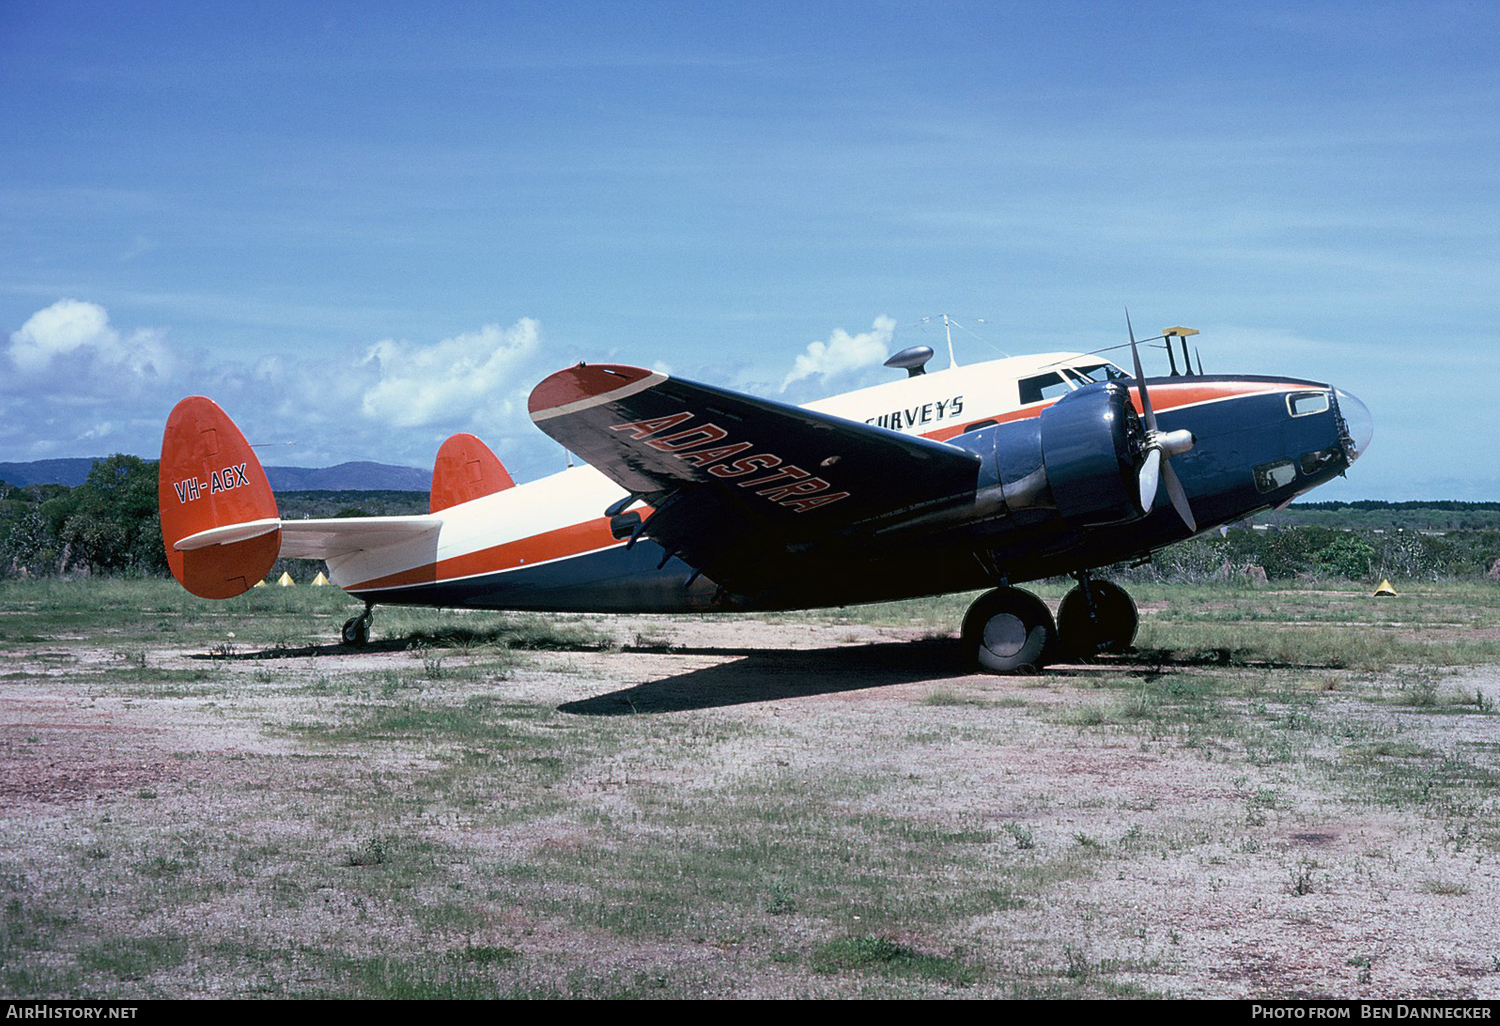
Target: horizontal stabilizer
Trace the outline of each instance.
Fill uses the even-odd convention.
[[[281,523],[278,517],[208,529],[175,542],[173,546],[177,551],[192,551],[214,545],[225,545],[258,537],[280,529]]]
[[[200,550],[213,546],[230,545],[274,532],[280,532],[279,556],[285,558],[329,559],[357,551],[374,549],[427,536],[439,530],[442,519],[430,516],[310,519],[284,521],[276,518],[208,529],[177,541],[173,548],[183,552]]]
[[[410,516],[335,518],[281,521],[281,555],[287,558],[332,559],[358,551],[375,549],[432,535],[440,530],[443,522],[441,517],[429,515]]]

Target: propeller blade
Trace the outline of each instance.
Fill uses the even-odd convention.
[[[1162,467],[1162,451],[1153,445],[1148,451],[1139,473],[1140,507],[1145,514],[1152,510],[1158,488],[1160,471]]]
[[[1174,508],[1192,532],[1196,533],[1196,523],[1183,488],[1169,461],[1163,461],[1162,469],[1168,494]]]
[[[1144,513],[1151,513],[1159,481],[1164,478],[1169,498],[1175,510],[1192,532],[1196,533],[1196,523],[1184,490],[1168,459],[1164,457],[1163,444],[1175,444],[1174,451],[1185,451],[1192,446],[1192,435],[1182,431],[1169,432],[1166,436],[1159,436],[1157,420],[1150,399],[1128,309],[1125,312],[1134,368],[1142,406],[1142,418],[1147,429],[1149,447],[1139,473],[1140,507]],[[1180,435],[1186,435],[1185,440],[1176,439]]]
[[[1143,415],[1143,419],[1148,430],[1154,433],[1157,429],[1157,423],[1153,408],[1146,388],[1144,375],[1136,341],[1133,334],[1133,329],[1127,307],[1126,311],[1127,325],[1135,373],[1141,400]]]

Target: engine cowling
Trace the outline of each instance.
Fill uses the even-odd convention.
[[[1078,528],[1131,522],[1146,514],[1140,505],[1140,473],[1148,445],[1147,433],[1126,387],[1114,381],[1090,385],[1069,394],[1035,416],[1008,421],[951,441],[983,456],[978,484],[972,501],[901,521],[876,531],[882,536],[933,530],[963,524],[999,524],[1010,516],[1036,514],[1059,516]],[[1182,431],[1189,446],[1192,436]]]
[[[1145,514],[1139,504],[1138,474],[1144,455],[1146,432],[1131,402],[1129,390],[1115,382],[1105,382],[1073,391],[1034,418],[998,425],[994,433],[995,481],[1006,508],[1012,512],[1052,508],[1063,518],[1080,526],[1094,526],[1132,521]]]
[[[1116,382],[1106,382],[1072,392],[1040,414],[1040,438],[1043,464],[1058,514],[1085,527],[1125,522],[1142,517],[1137,480],[1145,443],[1145,430],[1131,402],[1128,389]]]

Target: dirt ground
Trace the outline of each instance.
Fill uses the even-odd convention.
[[[1078,715],[1114,696],[1100,682],[1137,672],[1143,689],[1192,677],[1126,665],[1062,667],[1035,678],[991,678],[961,672],[949,645],[918,630],[793,620],[617,620],[609,628],[641,649],[536,653],[500,680],[458,675],[466,654],[448,653],[445,675],[420,651],[317,649],[278,658],[218,659],[210,681],[122,688],[118,647],[43,643],[13,651],[0,678],[0,864],[8,890],[10,996],[76,986],[93,993],[210,996],[268,992],[235,962],[199,959],[203,935],[259,936],[265,944],[329,943],[350,928],[349,894],[332,883],[302,885],[295,901],[258,907],[268,891],[238,884],[211,837],[234,837],[243,849],[280,852],[238,879],[270,880],[308,826],[283,821],[277,811],[298,802],[338,803],[341,788],[418,779],[438,758],[419,744],[313,742],[292,727],[330,715],[340,680],[432,676],[423,693],[451,706],[485,694],[558,713],[559,728],[644,722],[583,768],[564,767],[552,811],[496,821],[438,800],[399,815],[403,834],[463,852],[474,862],[546,855],[588,843],[596,817],[643,809],[663,789],[728,796],[765,779],[865,781],[834,804],[851,817],[900,817],[978,838],[951,886],[968,887],[988,873],[1032,871],[1023,901],[982,904],[928,923],[911,913],[877,928],[896,943],[985,966],[956,996],[1017,994],[1014,978],[1057,982],[1065,993],[1220,997],[1500,997],[1500,872],[1488,810],[1369,800],[1317,769],[1354,744],[1328,727],[1299,731],[1285,711],[1294,757],[1257,760],[1242,741],[1171,724]],[[597,975],[685,973],[701,991],[734,996],[845,995],[844,978],[785,966],[753,928],[741,942],[581,928],[554,905],[523,902],[451,934],[390,913],[366,923],[368,951],[456,936],[513,950],[551,980]],[[1494,717],[1406,714],[1334,693],[1306,716],[1369,719],[1411,752],[1494,751]],[[100,939],[138,924],[187,943],[190,954],[124,971],[103,959]],[[858,932],[859,913],[792,915],[780,944],[805,953],[819,938]],[[203,670],[204,652],[161,645],[138,660],[168,682]],[[1500,701],[1500,667],[1461,670],[1443,685]],[[201,886],[154,900],[122,876],[125,860],[160,887],[191,878]],[[359,825],[327,831],[347,847],[361,836]],[[173,854],[168,839],[197,838],[195,854]],[[1377,684],[1343,678],[1336,691]],[[914,993],[950,993],[923,982]],[[942,888],[931,876],[909,886]]]

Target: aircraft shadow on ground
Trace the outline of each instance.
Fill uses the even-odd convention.
[[[804,650],[800,649],[672,648],[671,656],[703,656],[727,658],[731,661],[697,669],[559,706],[560,712],[600,716],[681,711],[840,693],[868,688],[927,681],[966,673],[957,644],[950,640],[938,639]]]
[[[607,716],[685,711],[840,693],[901,684],[933,682],[976,674],[953,639],[930,639],[814,649],[779,649],[716,647],[627,647],[622,651],[680,657],[708,657],[727,660],[559,706],[559,711],[578,715]],[[1229,650],[1182,652],[1148,648],[1119,656],[1102,656],[1087,664],[1051,665],[1042,676],[1057,679],[1125,674],[1151,681],[1169,672],[1194,667],[1246,666]],[[334,658],[355,653],[398,653],[411,651],[415,642],[410,636],[376,639],[358,649],[335,642],[296,647],[278,646],[259,650],[219,650],[191,656],[199,660],[254,661],[314,657]],[[554,651],[600,651],[597,645],[561,646]],[[993,682],[1014,681],[1019,678],[994,677]]]
[[[1103,657],[1092,663],[1049,667],[1040,678],[1024,676],[985,676],[967,662],[955,639],[933,639],[806,650],[778,650],[722,648],[672,648],[667,655],[725,657],[732,661],[693,670],[559,706],[559,711],[573,714],[603,716],[674,712],[833,694],[902,684],[936,683],[952,678],[977,676],[998,686],[1018,686],[1022,680],[1085,678],[1125,674],[1153,680],[1163,675],[1163,667],[1144,667],[1131,656]]]

